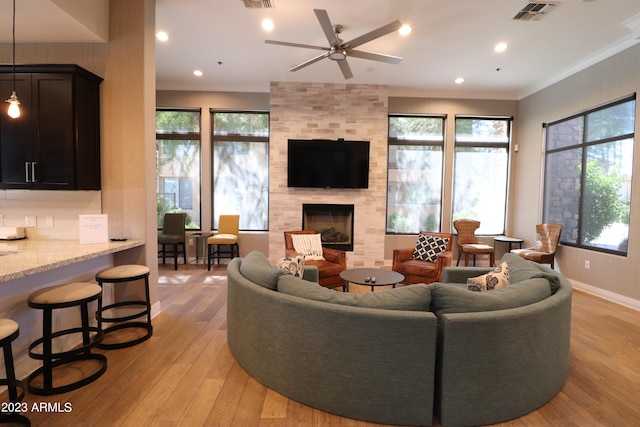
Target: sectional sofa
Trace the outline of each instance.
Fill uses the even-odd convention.
[[[292,399],[312,407],[342,416],[381,424],[431,425],[434,414],[444,427],[497,423],[523,415],[541,406],[555,395],[564,383],[568,371],[571,300],[571,286],[566,279],[553,270],[507,253],[501,262],[508,262],[512,286],[484,292],[471,292],[460,282],[489,270],[481,268],[452,267],[445,269],[443,280],[452,283],[421,284],[363,294],[341,293],[297,277],[272,265],[261,252],[252,252],[242,259],[236,257],[228,266],[228,343],[234,358],[258,381]]]

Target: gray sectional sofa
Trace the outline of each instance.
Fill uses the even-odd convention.
[[[312,407],[342,416],[381,424],[431,425],[434,413],[444,427],[491,424],[521,416],[537,408],[552,398],[564,383],[568,370],[571,303],[571,287],[567,279],[550,269],[507,253],[503,259],[509,265],[511,287],[478,293],[456,283],[489,271],[485,268],[452,267],[445,269],[443,280],[451,283],[421,284],[363,294],[341,293],[296,277],[271,265],[261,252],[252,252],[245,257],[232,260],[228,266],[228,343],[234,358],[258,381],[292,399]]]

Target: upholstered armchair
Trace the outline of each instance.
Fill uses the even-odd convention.
[[[394,249],[393,256],[392,270],[404,275],[405,279],[401,283],[405,284],[430,283],[441,281],[443,268],[451,266],[452,258],[452,249],[453,235],[448,233],[425,232],[421,231],[418,236],[418,241],[416,247],[405,249]],[[422,242],[433,242],[434,246],[440,248],[430,251]],[[432,261],[421,259],[429,257],[436,258]],[[424,250],[420,251],[421,246]],[[446,244],[444,239],[447,239]]]
[[[544,264],[550,264],[551,268],[554,268],[555,254],[562,230],[562,224],[536,224],[536,232],[541,237],[534,247],[510,250],[511,252],[520,256],[525,259]]]
[[[316,266],[318,270],[318,274],[319,278],[318,283],[322,286],[329,288],[341,287],[345,290],[345,282],[340,276],[340,272],[344,271],[347,267],[346,260],[346,252],[337,249],[327,248],[322,248],[322,255],[325,260],[315,260],[305,259],[305,266],[310,265]],[[294,247],[292,234],[319,234],[315,231],[307,230],[301,231],[284,231],[285,247],[285,255],[292,256],[296,256],[300,255]]]

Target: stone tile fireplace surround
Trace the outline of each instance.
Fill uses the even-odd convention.
[[[284,255],[284,231],[302,230],[302,204],[354,204],[354,234],[353,251],[347,252],[347,262],[350,267],[367,266],[371,267],[384,265],[386,190],[388,91],[386,86],[347,84],[299,83],[272,82],[270,97],[270,159],[269,258],[273,263]],[[337,139],[370,140],[370,160],[369,187],[365,189],[312,189],[287,187],[287,142],[289,138],[306,139]]]

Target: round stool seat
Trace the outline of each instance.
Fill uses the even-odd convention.
[[[15,339],[15,337],[12,337],[19,329],[18,323],[10,319],[0,318],[0,341],[12,336],[11,340]]]
[[[101,271],[96,274],[96,280],[110,281],[111,280],[132,280],[135,278],[140,278],[150,273],[149,268],[143,265],[121,265],[115,267],[109,268]]]
[[[31,343],[28,349],[29,356],[34,359],[41,360],[44,364],[29,375],[26,382],[29,392],[39,395],[48,395],[68,392],[93,382],[106,372],[107,366],[107,357],[101,354],[91,353],[91,349],[98,345],[105,335],[100,326],[91,326],[89,316],[89,303],[96,301],[99,308],[102,297],[102,288],[95,283],[81,282],[72,283],[44,288],[31,293],[28,298],[28,307],[43,309],[43,319],[42,336]],[[54,369],[62,366],[82,361],[96,361],[98,366],[93,372],[77,380],[59,385],[54,383]],[[80,318],[81,326],[53,331],[53,310],[77,306],[80,308]],[[82,336],[82,343],[66,350],[54,352],[53,347],[54,340],[78,334]],[[36,379],[42,377],[41,385]]]
[[[132,264],[112,267],[101,271],[96,274],[96,280],[101,288],[107,283],[115,284],[140,280],[144,280],[145,299],[119,301],[103,306],[99,305],[96,315],[99,327],[104,323],[112,323],[113,325],[104,328],[105,335],[126,329],[141,329],[145,331],[143,335],[132,338],[124,339],[120,336],[117,341],[107,342],[101,342],[98,347],[104,349],[118,349],[133,346],[149,339],[153,333],[153,328],[151,322],[151,308],[149,290],[149,268],[143,265]],[[133,309],[133,313],[131,313],[128,309]],[[137,320],[144,317],[144,321]],[[109,335],[112,339],[114,335]]]
[[[91,300],[101,294],[101,288],[98,284],[83,282],[75,282],[41,289],[30,294],[28,298],[28,306],[35,308],[43,308],[46,306],[52,306],[52,308],[60,308],[71,305],[76,305],[86,300]]]

